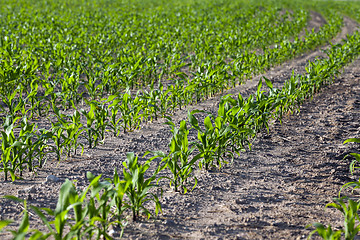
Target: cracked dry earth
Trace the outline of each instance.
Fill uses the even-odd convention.
[[[350,175],[349,170],[350,159],[344,158],[347,153],[360,151],[359,146],[354,144],[342,145],[344,139],[360,136],[360,58],[345,68],[332,85],[324,87],[312,100],[308,100],[301,108],[299,113],[285,117],[282,124],[276,122],[271,125],[269,133],[265,132],[259,135],[253,146],[252,151],[248,151],[235,158],[234,162],[219,171],[211,172],[197,171],[198,185],[193,191],[185,195],[173,192],[164,179],[159,182],[164,191],[161,201],[164,212],[154,219],[129,222],[124,233],[124,239],[305,239],[310,231],[304,227],[313,222],[331,223],[334,228],[341,228],[343,220],[340,213],[332,209],[324,210],[325,205],[335,197],[343,184],[358,177]],[[40,169],[36,175],[25,175],[25,180],[1,183],[0,196],[9,194],[28,199],[29,204],[45,207],[55,208],[59,189],[63,181],[67,178],[74,180],[77,187],[84,188],[88,183],[85,177],[86,170],[107,177],[111,176],[115,167],[121,170],[126,151],[132,151],[141,155],[148,150],[158,150],[167,151],[170,135],[168,127],[163,124],[164,119],[157,122],[146,125],[139,131],[113,137],[109,135],[103,145],[91,150],[87,150],[83,156],[77,156],[59,163],[50,159],[44,169]],[[289,78],[292,71],[303,73],[307,62],[325,54],[319,49],[272,69],[265,74],[278,87]],[[0,199],[0,219],[14,219],[20,221],[21,206],[5,199]],[[244,97],[254,92],[260,76],[228,92],[235,94],[241,93]],[[216,113],[219,96],[189,108],[202,109]],[[359,25],[345,17],[345,26],[334,42],[339,42],[347,33],[351,33]],[[173,118],[177,123],[186,117],[187,110],[177,111]],[[51,174],[56,175],[61,182],[44,183],[46,176]],[[31,227],[43,229],[42,224],[31,214]],[[3,234],[0,238],[7,239],[11,235]],[[195,139],[196,133],[191,131],[191,137]]]

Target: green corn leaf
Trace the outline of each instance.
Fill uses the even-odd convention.
[[[273,89],[273,85],[271,81],[267,78],[264,76],[263,75],[263,79],[264,79],[267,86],[271,89]]]
[[[10,224],[14,222],[15,221],[9,220],[0,220],[0,233],[2,229]]]
[[[345,140],[343,144],[350,143],[348,142],[360,143],[360,138],[350,138],[346,140]]]
[[[194,116],[192,112],[188,112],[188,118],[191,125],[193,127],[198,130],[200,130],[198,123],[198,121],[196,117]]]
[[[41,209],[35,206],[30,206],[30,207],[42,221],[47,227],[51,233],[53,233],[53,229],[48,221],[46,217],[42,212]],[[49,211],[51,212],[46,212],[49,213],[53,213],[53,211]],[[53,216],[53,214],[48,214],[51,216]]]
[[[14,231],[10,231],[12,232],[14,236],[13,240],[24,240],[27,233],[26,232],[22,232],[18,233]]]
[[[23,199],[21,199],[17,197],[11,195],[7,195],[3,197],[6,199],[7,199],[20,203],[24,204],[25,200]]]
[[[19,226],[18,233],[27,233],[27,232],[29,228],[29,217],[27,209],[25,209],[24,212],[24,214],[21,222]]]
[[[262,84],[262,80],[260,77],[260,79],[257,86],[257,95],[259,95],[261,90]]]
[[[73,199],[75,195],[77,195],[75,187],[74,187],[72,182],[70,180],[66,179],[66,180],[62,185],[60,189],[60,193],[58,199],[57,205],[55,211],[55,215],[62,214],[62,212],[66,210],[70,204],[71,200]]]
[[[210,116],[207,116],[204,121],[204,124],[207,130],[209,130],[213,129],[213,127]]]

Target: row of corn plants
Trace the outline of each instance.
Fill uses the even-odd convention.
[[[227,163],[242,151],[247,148],[251,148],[252,143],[255,138],[257,133],[262,129],[268,129],[268,125],[271,119],[280,121],[284,115],[298,111],[300,106],[305,100],[310,98],[319,91],[322,86],[330,84],[339,73],[340,69],[351,61],[360,54],[360,35],[357,31],[354,35],[348,37],[344,44],[334,45],[327,51],[328,58],[322,59],[318,59],[308,64],[305,75],[294,75],[287,81],[281,89],[274,88],[270,80],[263,78],[270,91],[262,91],[262,79],[259,81],[256,94],[251,95],[247,98],[243,98],[240,94],[235,98],[230,95],[223,97],[220,102],[217,117],[210,114],[205,118],[203,124],[199,124],[199,122],[195,115],[198,111],[189,112],[188,117],[188,123],[182,120],[179,130],[175,128],[173,123],[168,123],[172,126],[173,138],[171,141],[169,154],[160,153],[156,156],[163,158],[164,165],[162,168],[168,167],[173,174],[170,183],[174,183],[174,189],[178,191],[177,187],[183,185],[192,175],[194,162],[198,162],[199,168],[208,170],[214,167],[221,168],[223,164]],[[188,129],[187,125],[189,125],[198,132],[198,140],[190,144],[187,138]],[[194,178],[194,186],[198,182]],[[185,185],[183,189],[185,193],[187,189]],[[190,154],[194,151],[195,154]]]
[[[157,176],[160,171],[167,169],[171,172],[170,177],[166,177],[175,191],[180,191],[184,193],[196,187],[197,180],[193,173],[197,162],[200,168],[209,169],[214,166],[219,168],[236,154],[247,146],[251,146],[251,141],[261,129],[267,128],[270,119],[280,120],[285,113],[291,113],[298,110],[301,103],[310,98],[324,85],[331,84],[340,69],[360,54],[360,35],[358,31],[354,35],[348,37],[344,44],[333,45],[327,52],[328,58],[320,59],[310,62],[304,75],[293,75],[284,85],[281,89],[276,89],[268,79],[264,78],[269,91],[262,90],[262,80],[259,81],[257,92],[245,99],[238,95],[236,99],[229,95],[223,97],[219,105],[218,116],[208,115],[204,120],[204,124],[200,124],[195,115],[200,111],[189,112],[187,121],[182,121],[178,129],[171,120],[167,123],[171,128],[172,135],[168,153],[158,152],[152,152],[154,156],[142,165],[138,163],[138,157],[132,153],[128,153],[121,178],[115,169],[114,178],[100,182],[100,176],[96,177],[88,173],[90,184],[85,190],[79,193],[70,181],[66,181],[61,189],[57,206],[55,211],[45,208],[29,207],[42,220],[49,231],[48,233],[33,230],[29,231],[29,219],[28,206],[25,207],[23,219],[18,229],[11,231],[15,238],[22,239],[30,234],[32,239],[45,239],[51,236],[56,239],[112,238],[108,233],[110,225],[117,225],[121,230],[124,226],[124,211],[130,211],[135,222],[143,212],[148,217],[152,215],[144,205],[148,200],[155,203],[156,214],[162,209],[157,195],[148,191],[156,186],[153,182],[158,181]],[[314,224],[318,233],[328,239],[335,239],[344,232],[347,239],[351,239],[360,229],[355,223],[359,206],[358,202],[349,199],[346,206],[344,198],[338,198],[337,202],[329,205],[335,207],[344,213],[346,220],[345,230],[334,231],[319,224]],[[155,172],[150,178],[145,178],[145,172],[156,157],[161,159]],[[194,142],[189,142],[188,138],[190,127],[198,131],[198,140]],[[357,164],[360,160],[358,154],[351,154],[357,158],[351,165],[352,170],[357,168]],[[350,187],[359,188],[359,182],[353,182],[344,185],[343,189]],[[26,205],[25,201],[7,195],[6,198],[21,202]],[[2,228],[8,225],[11,221],[1,221]],[[350,139],[345,142],[359,142],[359,139]],[[55,220],[49,221],[45,214],[51,216]]]
[[[163,115],[169,108],[173,110],[184,104],[195,103],[202,99],[210,97],[219,92],[241,82],[252,75],[261,72],[302,52],[311,49],[333,37],[340,28],[341,22],[339,16],[328,18],[333,19],[330,24],[326,24],[318,34],[309,33],[302,39],[295,37],[298,32],[305,26],[308,15],[306,11],[300,10],[292,14],[288,13],[280,14],[281,9],[275,7],[263,10],[249,7],[244,15],[239,18],[239,26],[246,22],[246,27],[240,31],[245,31],[248,39],[244,42],[239,37],[227,36],[225,43],[220,44],[224,49],[231,39],[240,39],[232,49],[215,55],[213,49],[206,51],[204,46],[198,44],[215,45],[206,42],[190,41],[196,43],[198,47],[182,50],[178,45],[164,48],[177,52],[159,57],[160,53],[156,52],[156,56],[147,57],[145,52],[132,57],[133,52],[147,51],[149,47],[127,49],[125,54],[123,48],[116,54],[107,49],[111,45],[101,46],[89,52],[86,44],[94,44],[85,41],[85,46],[73,49],[73,44],[81,44],[72,38],[62,39],[57,34],[55,39],[43,40],[39,34],[28,33],[22,30],[20,39],[18,29],[11,29],[4,30],[5,36],[1,43],[2,57],[1,61],[2,90],[0,95],[6,107],[2,109],[4,114],[16,114],[25,115],[24,105],[28,107],[28,114],[42,117],[52,110],[54,104],[66,110],[74,104],[76,105],[84,99],[97,100],[107,94],[117,94],[127,88],[133,89],[131,78],[152,79],[150,83],[154,87],[154,80],[160,80],[169,76],[174,83],[164,88],[160,86],[149,93],[145,89],[141,94],[148,100],[146,112],[151,112],[150,119]],[[279,28],[276,41],[270,40],[269,36],[263,36],[269,41],[266,45],[260,41],[258,36],[253,40],[249,31],[255,29],[257,35],[265,32],[254,25]],[[167,68],[160,65],[165,61],[180,66],[174,70],[172,74],[166,74],[161,71]],[[57,25],[56,18],[51,20],[55,26],[52,31],[67,27],[64,23]],[[190,63],[192,72],[187,76],[181,69]],[[153,69],[157,71],[148,76],[143,74],[144,69]],[[216,21],[210,25],[218,23],[219,31],[224,30],[225,23]],[[259,55],[250,49],[261,47],[264,53]],[[28,41],[41,44],[34,49],[30,47]],[[15,12],[3,15],[10,19],[15,19]],[[111,61],[119,60],[126,67],[121,67]],[[246,42],[260,44],[255,46],[246,47]],[[229,11],[234,7],[224,3],[224,7]],[[65,40],[71,41],[63,46],[59,43]],[[83,34],[71,33],[84,39]],[[186,94],[181,93],[182,88],[186,88]],[[290,36],[295,38],[294,42],[289,41]],[[46,35],[54,35],[50,30]],[[161,97],[153,95],[161,92]],[[94,51],[99,51],[103,54],[95,54]],[[178,11],[185,11],[182,6]],[[178,56],[179,52],[186,57]],[[283,29],[283,24],[289,24]],[[187,99],[194,99],[190,103]],[[28,21],[33,20],[23,17]],[[40,18],[35,21],[45,20]],[[269,44],[275,45],[268,48]],[[35,27],[30,31],[36,31]],[[129,38],[126,42],[133,40]],[[208,34],[213,38],[213,34]]]
[[[264,55],[251,54],[243,55],[233,61],[235,68],[228,70],[227,65],[208,62],[200,66],[192,80],[182,73],[178,74],[179,79],[165,88],[160,81],[157,88],[152,84],[149,89],[139,90],[135,96],[130,90],[124,93],[117,93],[102,99],[85,100],[86,107],[80,108],[78,102],[82,98],[75,93],[69,95],[79,97],[75,102],[72,98],[64,97],[62,109],[66,109],[67,105],[74,109],[73,114],[63,114],[56,98],[67,96],[69,92],[63,89],[55,94],[55,87],[48,87],[43,94],[39,92],[39,84],[32,80],[27,97],[22,99],[24,89],[19,86],[2,97],[4,105],[4,114],[13,119],[10,128],[7,123],[11,120],[4,120],[4,133],[1,138],[3,146],[2,152],[3,156],[1,162],[3,166],[0,170],[5,172],[5,181],[9,172],[13,181],[22,176],[22,170],[26,164],[31,172],[37,167],[41,167],[46,160],[47,153],[55,153],[59,161],[64,154],[68,157],[72,154],[76,154],[78,149],[84,150],[85,144],[81,139],[86,139],[90,149],[105,141],[105,132],[110,131],[117,137],[120,133],[139,129],[142,123],[155,120],[159,117],[166,117],[183,106],[196,103],[228,88],[241,81],[235,79],[242,74],[246,77],[246,72],[244,68],[246,62],[250,63],[249,72],[260,72],[270,67],[269,63],[277,59],[277,64],[294,55],[291,49],[296,49],[301,52],[321,43],[335,34],[341,26],[341,18],[333,14],[333,21],[325,26],[317,33],[309,33],[303,39],[292,42],[286,40],[274,48],[264,49]],[[39,129],[32,123],[32,128],[27,130],[27,138],[19,137],[23,132],[18,133],[21,125],[15,123],[22,116],[22,122],[34,118],[34,114],[40,116],[49,115],[53,116],[48,118],[51,124],[51,129]],[[72,75],[69,79],[74,83],[79,84],[79,80]],[[31,144],[36,143],[34,150],[26,141]],[[15,175],[16,170],[20,171],[20,176]],[[40,164],[34,165],[34,159]],[[211,165],[205,164],[206,170]],[[36,96],[42,96],[40,101]],[[67,80],[67,75],[62,76]],[[282,56],[281,60],[278,56]]]
[[[119,233],[120,238],[130,215],[134,222],[143,216],[149,217],[153,215],[146,204],[148,202],[153,202],[155,205],[155,215],[162,211],[158,195],[148,190],[150,190],[157,187],[156,182],[156,174],[147,178],[145,175],[147,170],[150,166],[151,160],[147,160],[143,165],[138,162],[138,157],[132,153],[128,153],[127,158],[123,163],[124,168],[122,174],[115,169],[113,177],[101,181],[101,175],[95,176],[91,173],[87,171],[87,177],[90,183],[83,191],[77,189],[71,181],[67,180],[61,186],[57,204],[55,210],[47,208],[40,208],[32,205],[28,206],[26,201],[12,196],[5,196],[6,199],[12,200],[24,205],[23,218],[17,230],[8,231],[13,235],[14,239],[55,239],[59,240],[68,239],[113,239],[110,229],[116,229]],[[47,230],[30,229],[29,214],[30,210],[42,221]],[[11,221],[0,221],[0,230],[11,223]]]
[[[157,80],[159,75],[165,79],[180,71],[182,67],[190,65],[193,70],[202,62],[212,57],[216,49],[216,59],[225,59],[243,51],[267,46],[297,35],[306,24],[307,12],[302,10],[282,14],[280,8],[267,6],[263,9],[258,5],[245,5],[240,1],[234,4],[226,1],[215,8],[209,8],[209,3],[197,5],[195,12],[190,10],[193,5],[180,5],[173,9],[169,7],[163,10],[153,7],[146,10],[140,10],[140,3],[135,4],[134,9],[129,10],[127,6],[109,6],[96,9],[99,1],[91,1],[83,6],[79,0],[65,6],[60,2],[46,2],[47,7],[43,8],[44,2],[6,1],[1,10],[2,34],[0,42],[2,83],[0,93],[6,93],[19,86],[27,91],[40,91],[31,98],[38,97],[55,98],[66,105],[69,100],[77,102],[83,95],[92,99],[117,92],[125,88],[133,88],[139,85],[147,85]],[[76,12],[79,4],[84,10]],[[37,12],[37,18],[32,17],[32,12]],[[232,32],[227,31],[228,27],[234,29]],[[19,29],[19,23],[25,27]],[[218,14],[226,11],[229,14]],[[57,12],[62,8],[60,16]],[[236,11],[239,7],[243,11]]]
[[[307,228],[316,228],[309,234],[308,239],[312,239],[314,235],[318,235],[320,238],[328,240],[335,240],[344,239],[348,240],[352,239],[356,239],[360,229],[359,223],[360,219],[359,214],[360,204],[359,206],[360,199],[356,195],[356,190],[360,185],[360,180],[358,181],[350,182],[343,185],[339,191],[338,197],[334,199],[332,203],[327,204],[325,208],[334,208],[342,214],[344,222],[343,228],[335,229],[330,225],[326,226],[321,223],[313,223],[308,225]],[[326,3],[326,7],[334,9],[351,17],[359,22],[360,20],[360,16],[359,12],[360,6],[359,2],[342,2],[334,1]],[[355,169],[357,169],[360,162],[360,157],[359,153],[351,153],[344,158],[346,159],[351,158],[355,159],[350,164],[350,173],[354,174]],[[360,138],[351,138],[344,141],[344,144],[351,143],[360,143]],[[342,191],[348,188],[352,189],[351,193],[355,195],[349,196]],[[325,6],[319,2],[320,7]]]
[[[1,170],[10,174],[13,180],[17,178],[14,171],[22,171],[25,166],[31,170],[44,164],[46,152],[55,152],[59,160],[64,151],[67,155],[84,145],[77,140],[82,136],[86,139],[90,148],[94,147],[105,138],[104,132],[111,129],[116,136],[121,131],[129,131],[139,128],[141,122],[164,117],[169,111],[205,99],[238,83],[244,78],[264,70],[328,40],[341,28],[340,16],[333,15],[333,22],[324,26],[319,33],[308,33],[305,38],[293,41],[283,40],[279,34],[273,39],[267,35],[244,41],[249,43],[270,39],[266,44],[277,43],[274,47],[264,48],[262,55],[249,51],[234,55],[233,49],[243,46],[244,42],[231,43],[233,48],[219,48],[212,44],[196,41],[205,51],[196,51],[190,58],[191,62],[190,69],[199,66],[190,78],[179,72],[187,60],[181,55],[148,58],[145,54],[133,55],[133,49],[126,49],[116,57],[126,64],[124,77],[113,74],[120,69],[105,67],[115,53],[107,50],[93,54],[96,42],[111,44],[113,40],[106,41],[104,34],[96,35],[85,52],[76,50],[67,41],[67,48],[55,43],[57,39],[36,39],[45,55],[34,52],[19,36],[15,44],[10,36],[3,38],[1,43],[4,48],[2,62],[2,89],[3,101],[6,106],[5,114],[9,115],[4,121],[2,159],[9,158]],[[281,90],[273,89],[271,82],[265,79],[269,92],[260,91],[263,83],[259,82],[257,93],[244,100],[240,95],[234,99],[230,96],[223,98],[219,106],[218,116],[207,115],[202,126],[196,117],[197,111],[189,113],[188,120],[181,123],[179,130],[170,120],[173,135],[168,153],[157,152],[144,166],[137,164],[137,158],[130,153],[124,166],[123,179],[115,171],[114,178],[99,182],[100,177],[88,176],[91,183],[85,191],[79,193],[71,182],[65,182],[61,190],[56,210],[29,207],[39,216],[50,232],[44,233],[34,229],[32,239],[111,238],[107,232],[111,225],[117,224],[120,229],[124,226],[123,211],[132,211],[133,220],[138,219],[140,212],[151,215],[144,205],[145,201],[154,201],[158,212],[161,208],[157,196],[148,192],[157,175],[145,180],[143,173],[147,170],[152,159],[161,157],[161,162],[156,173],[167,168],[173,175],[167,178],[176,191],[187,192],[189,183],[194,188],[198,182],[193,174],[196,162],[202,168],[221,167],[252,142],[258,131],[267,126],[269,118],[281,119],[283,113],[296,110],[296,106],[316,92],[327,81],[331,81],[337,70],[358,53],[358,39],[348,41],[353,45],[333,46],[328,53],[331,63],[321,59],[309,65],[306,76],[294,76]],[[134,97],[131,92],[117,93],[124,87],[132,88],[149,83],[142,79],[175,75],[175,84],[164,86],[159,80],[159,87],[142,90]],[[43,116],[51,111],[54,115],[50,120],[52,126],[50,130],[37,129],[27,121],[27,114]],[[12,232],[15,238],[24,238],[29,230],[29,214],[26,206],[23,221],[18,230]],[[58,16],[54,16],[53,23],[60,19],[65,22],[54,24],[54,31],[59,31],[80,46],[79,39],[74,40],[73,33],[65,33],[61,25],[66,22]],[[188,124],[198,132],[198,141],[189,144],[188,137],[189,131]],[[304,12],[294,19],[300,20],[300,25],[281,25],[284,29],[294,27],[299,31],[304,26]],[[272,9],[261,24],[270,23],[271,15],[281,16],[278,9]],[[74,108],[74,115],[65,115],[58,109],[60,102],[63,109]],[[234,59],[230,68],[219,52],[226,52],[226,56]],[[104,13],[86,16],[80,19],[86,23],[88,17],[100,20]],[[264,11],[253,9],[248,15],[258,14],[263,17]],[[78,105],[85,98],[88,108],[79,109]],[[141,71],[146,68],[159,70],[145,75]],[[138,41],[140,36],[130,32],[131,40]],[[84,60],[75,66],[70,63],[77,59]],[[99,100],[106,92],[113,95]],[[45,60],[52,54],[57,56],[50,61]],[[174,52],[178,52],[180,43],[176,43]],[[122,79],[126,85],[118,84],[117,79]],[[10,21],[15,18],[10,14],[6,16]],[[131,21],[136,21],[139,16],[133,15]],[[49,222],[44,212],[54,220]],[[7,198],[26,203],[11,196]],[[94,59],[105,54],[105,59]],[[170,46],[157,46],[164,50]],[[4,220],[1,227],[10,223]],[[251,48],[264,46],[252,44]],[[94,24],[94,29],[102,26]],[[108,69],[108,74],[100,69]],[[33,159],[40,163],[36,166]],[[209,57],[215,52],[215,58]],[[80,121],[86,118],[86,124]],[[140,29],[142,24],[135,24]],[[207,33],[212,38],[214,33]],[[87,33],[77,36],[85,37]],[[250,30],[255,25],[249,25]],[[210,20],[204,17],[203,21]]]

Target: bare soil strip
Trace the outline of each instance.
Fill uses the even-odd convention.
[[[357,150],[350,144],[343,147],[342,143],[346,138],[360,136],[360,59],[344,69],[344,73],[332,85],[327,87],[312,100],[302,106],[300,114],[287,117],[282,124],[276,123],[271,127],[269,134],[265,133],[255,141],[253,151],[247,152],[235,159],[233,164],[223,168],[221,172],[197,172],[199,183],[195,190],[185,195],[181,195],[170,190],[166,182],[159,182],[165,192],[162,199],[163,213],[155,220],[146,220],[134,223],[130,222],[125,231],[125,238],[134,239],[169,239],[174,238],[207,239],[301,239],[310,232],[303,227],[315,221],[332,224],[336,227],[341,226],[342,220],[337,212],[333,210],[324,211],[324,207],[337,193],[341,186],[351,177],[348,170],[349,160],[342,160],[346,154]],[[76,185],[81,188],[88,184],[85,175],[86,171],[111,176],[115,167],[120,168],[126,152],[133,151],[141,154],[148,150],[167,150],[170,133],[168,127],[163,125],[164,119],[154,123],[144,126],[142,130],[114,137],[109,136],[103,145],[94,150],[89,150],[81,157],[75,157],[64,162],[49,161],[44,169],[40,169],[37,175],[27,175],[24,180],[13,183],[7,182],[2,184],[0,195],[14,195],[27,199],[30,204],[55,208],[59,189],[65,178],[76,180]],[[264,75],[273,81],[275,86],[280,87],[285,80],[289,79],[293,70],[298,73],[303,73],[307,62],[316,58],[325,56],[321,49],[299,57],[271,70]],[[0,199],[0,219],[19,219],[21,206],[4,199]],[[261,75],[252,80],[231,90],[227,93],[247,95],[252,94]],[[334,39],[334,43],[338,43],[348,34],[352,33],[358,25],[352,20],[345,18],[345,24],[341,33]],[[202,109],[215,112],[219,96],[188,109]],[[43,183],[49,174],[56,175],[62,181],[55,183]],[[187,109],[177,112],[173,118],[177,122],[186,118]],[[31,217],[31,221],[38,226],[42,226]],[[196,137],[194,132],[191,137]]]

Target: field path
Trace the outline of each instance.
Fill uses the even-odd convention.
[[[303,239],[310,231],[304,229],[305,225],[317,221],[331,223],[337,228],[342,222],[339,214],[332,210],[324,211],[324,206],[338,193],[339,187],[351,178],[348,170],[349,160],[343,160],[344,155],[354,150],[354,145],[343,146],[342,143],[346,138],[360,136],[360,60],[358,59],[344,70],[343,74],[331,86],[327,87],[312,100],[302,106],[300,114],[286,117],[282,125],[278,123],[272,125],[269,134],[264,133],[255,141],[253,151],[247,152],[235,159],[233,165],[224,167],[221,172],[204,173],[197,172],[199,183],[193,192],[183,195],[172,192],[166,182],[159,182],[165,191],[162,200],[163,212],[158,219],[129,224],[125,231],[125,239],[254,239]],[[114,137],[108,136],[104,144],[93,150],[87,150],[82,157],[75,157],[64,162],[49,161],[44,169],[40,169],[37,175],[26,175],[23,181],[2,183],[0,195],[12,194],[27,199],[30,204],[55,208],[61,182],[67,178],[75,181],[79,189],[88,184],[85,175],[86,171],[111,176],[115,167],[121,168],[121,163],[125,158],[125,152],[133,151],[137,153],[143,153],[148,150],[167,150],[170,134],[169,128],[163,124],[166,120],[160,120],[151,124],[146,125],[139,131]],[[326,55],[322,51],[326,46],[272,69],[263,75],[272,80],[274,86],[279,87],[291,76],[291,72],[304,73],[307,62]],[[215,112],[220,95],[174,114],[173,121],[178,122],[185,119],[188,109],[199,109]],[[0,198],[0,219],[8,218],[19,220],[21,206]],[[261,76],[257,76],[252,80],[225,93],[248,95],[253,93]],[[339,43],[347,34],[351,34],[359,25],[345,16],[344,26],[340,34],[332,42]],[[314,27],[319,27],[325,20],[318,14],[312,12]],[[62,181],[52,183],[45,183],[45,178],[50,174],[56,175]],[[34,227],[42,228],[41,223],[37,222],[30,215]],[[191,131],[191,137],[195,138],[196,134]],[[8,235],[4,236],[0,235],[1,239],[6,239]]]

